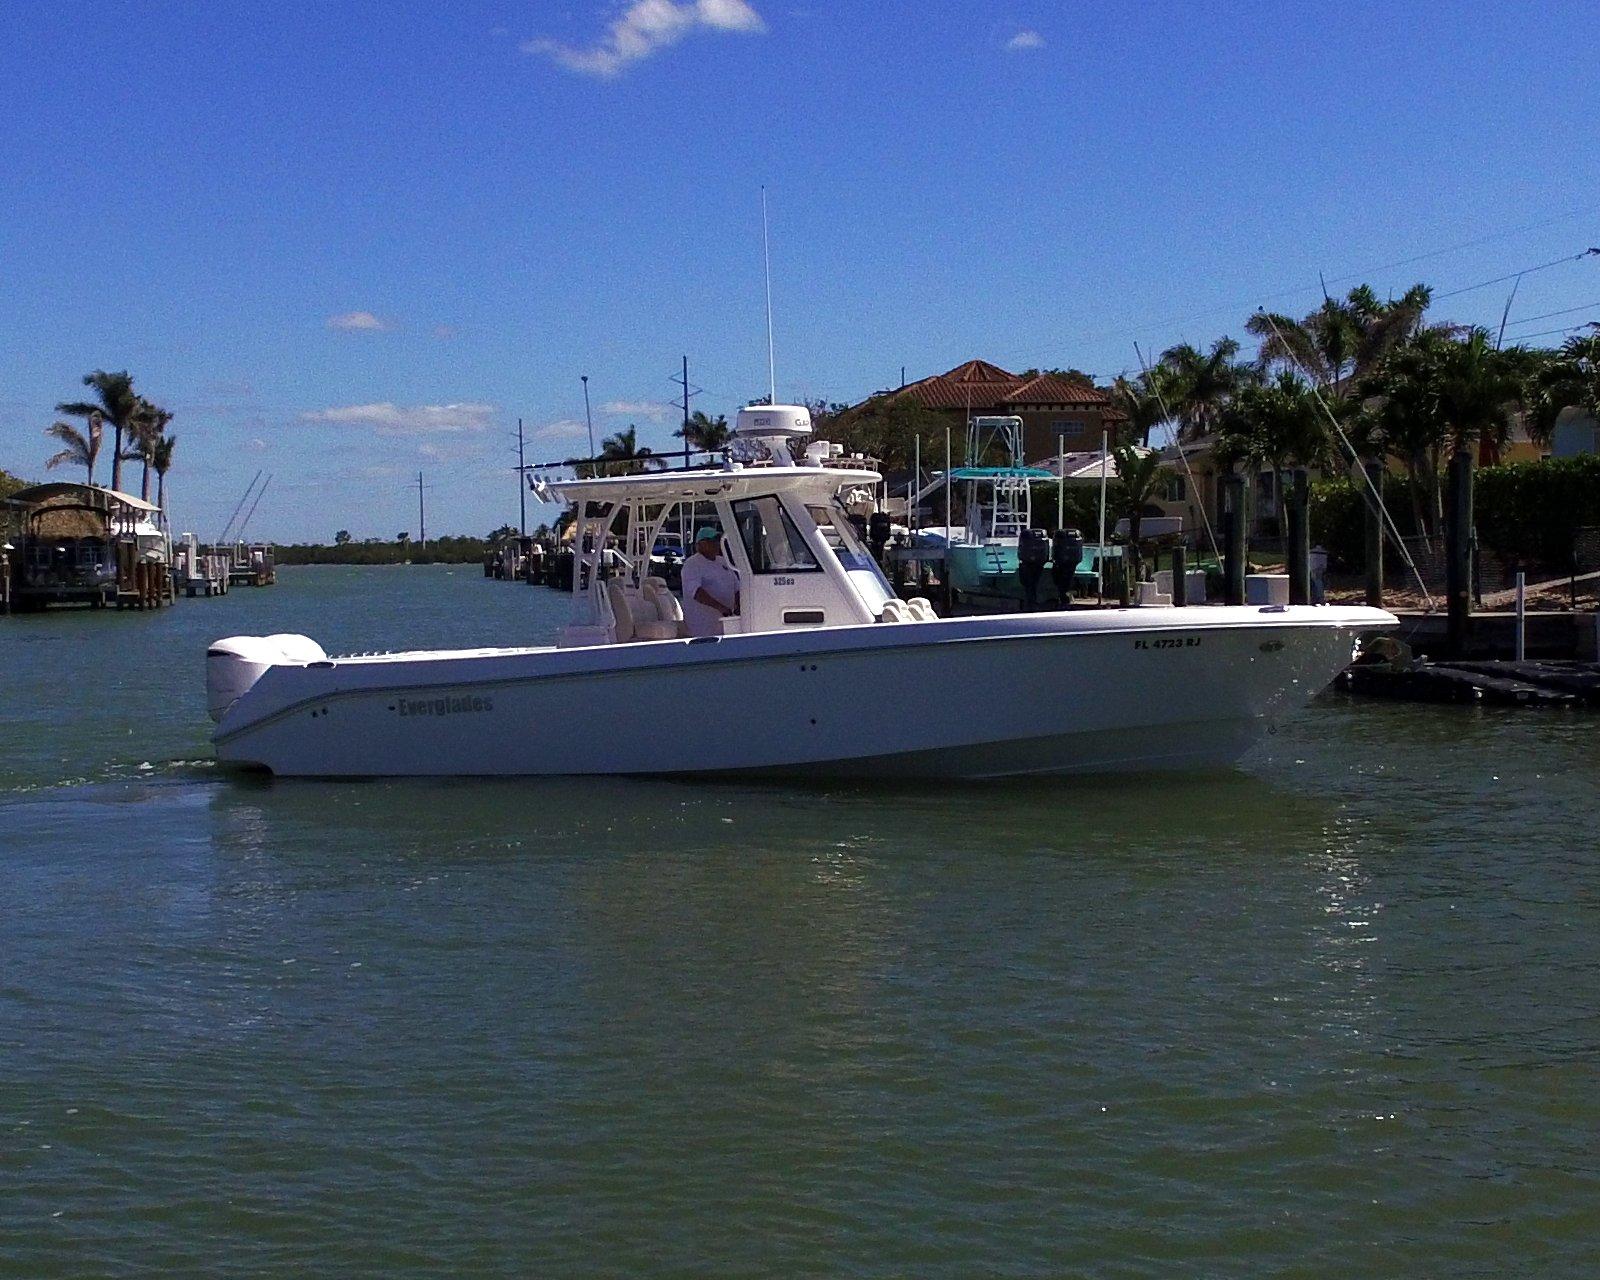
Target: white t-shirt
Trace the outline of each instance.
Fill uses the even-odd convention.
[[[700,588],[732,610],[740,589],[738,573],[721,556],[712,561],[697,551],[685,560],[682,572],[682,606],[688,635],[695,637],[721,634],[721,615],[695,598]]]

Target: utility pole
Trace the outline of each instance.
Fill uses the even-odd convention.
[[[426,535],[424,494],[423,473],[419,470],[417,481],[419,506],[419,527],[421,548],[425,551],[427,542]]]
[[[580,375],[583,386],[585,404],[586,422],[588,433],[589,453],[591,458],[596,457],[596,450],[593,431],[588,384],[589,380],[589,375]]]
[[[525,465],[523,419],[518,417],[518,446],[519,466],[517,476],[517,485],[519,493],[519,531],[522,537],[526,537],[526,502]]]
[[[682,374],[680,382],[682,390],[682,422],[681,437],[683,441],[683,464],[685,469],[689,468],[691,456],[691,444],[689,428],[690,414],[689,406],[690,396],[690,386],[688,378],[687,354],[682,359]]]

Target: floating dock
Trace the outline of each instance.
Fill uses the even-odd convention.
[[[1339,686],[1353,694],[1401,701],[1535,707],[1600,708],[1600,663],[1566,661],[1461,661],[1457,662],[1423,662],[1411,664],[1360,663],[1348,669],[1340,679]]]

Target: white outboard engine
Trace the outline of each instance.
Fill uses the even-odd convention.
[[[797,454],[803,457],[804,442],[813,434],[809,410],[804,406],[774,405],[752,405],[738,411],[729,450],[729,457],[737,463],[788,466],[797,465]]]
[[[253,686],[270,667],[278,665],[304,666],[327,661],[327,655],[319,644],[305,636],[285,633],[265,637],[235,636],[213,642],[207,649],[207,694],[208,712],[213,721],[219,722],[238,699]]]

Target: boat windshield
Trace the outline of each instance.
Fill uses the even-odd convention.
[[[870,570],[874,564],[848,514],[838,500],[826,505],[808,505],[807,510],[826,543],[846,570]]]
[[[754,573],[821,571],[821,566],[776,496],[770,495],[732,502],[733,515]]]

